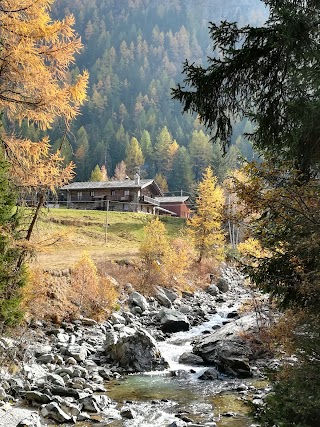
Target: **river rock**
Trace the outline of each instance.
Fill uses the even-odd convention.
[[[206,370],[202,375],[197,378],[200,380],[214,380],[218,379],[219,375],[218,371],[217,370],[213,368],[210,368]]]
[[[72,420],[71,416],[61,409],[59,405],[56,402],[52,402],[42,407],[41,411],[41,415],[46,418],[50,418],[59,423],[64,423],[69,422]]]
[[[218,367],[221,372],[241,378],[251,377],[252,374],[249,362],[250,357],[252,357],[252,352],[247,343],[240,339],[232,339],[218,340],[211,334],[202,340],[194,347],[193,352],[203,358],[204,362]]]
[[[208,293],[213,296],[217,296],[220,292],[220,289],[214,284],[209,285],[205,290]]]
[[[113,325],[116,324],[126,324],[126,320],[123,316],[118,313],[114,312],[116,313],[112,313],[109,319]]]
[[[136,416],[135,412],[130,408],[128,407],[124,407],[120,409],[120,414],[123,418],[130,419],[134,419]]]
[[[229,291],[229,285],[228,280],[226,280],[226,279],[222,277],[218,279],[216,285],[220,291],[224,293]]]
[[[47,375],[47,381],[55,385],[57,385],[63,387],[65,386],[65,383],[63,379],[60,375],[51,373]]]
[[[149,309],[149,305],[145,297],[139,293],[135,291],[130,294],[128,299],[129,303],[130,304],[134,306],[138,306],[142,311],[143,312]]]
[[[174,291],[171,289],[165,288],[161,288],[164,293],[171,302],[172,303],[174,303],[179,297],[178,293]]]
[[[186,331],[190,329],[190,324],[186,316],[182,313],[176,310],[172,310],[167,308],[163,308],[159,313],[160,320],[161,324],[161,328],[163,332],[173,332]]]
[[[16,427],[41,427],[41,422],[40,417],[37,413],[33,413],[19,422]]]
[[[171,300],[168,298],[163,289],[164,288],[158,287],[156,288],[155,297],[160,304],[165,307],[170,308],[171,308],[172,304]]]
[[[193,365],[197,366],[205,364],[204,363],[203,359],[201,357],[190,352],[184,352],[179,358],[179,363],[189,365]]]
[[[110,344],[106,343],[106,348],[105,350],[108,356],[122,368],[128,371],[140,372],[165,369],[168,365],[161,355],[157,346],[156,342],[148,332],[141,328],[134,328],[124,327],[118,334],[117,339]]]
[[[88,352],[86,347],[75,344],[76,345],[70,345],[66,350],[67,355],[71,356],[72,357],[77,361],[80,362],[85,360],[87,356]]]
[[[111,402],[111,399],[106,396],[102,395],[88,395],[78,400],[80,401],[78,402],[82,405],[83,409],[89,412],[93,412],[97,413],[103,410],[109,406]]]
[[[54,355],[50,353],[46,354],[43,354],[38,357],[37,360],[39,363],[48,364],[53,362],[54,360]]]
[[[41,404],[46,404],[50,402],[51,400],[48,394],[42,393],[38,391],[26,391],[24,394],[25,398],[29,401],[34,402]]]

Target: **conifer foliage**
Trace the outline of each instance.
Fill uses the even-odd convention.
[[[1,76],[0,87],[0,109],[5,111],[10,120],[19,120],[26,119],[35,122],[42,128],[47,128],[52,125],[57,116],[64,118],[68,124],[79,112],[79,107],[85,98],[85,90],[88,79],[87,71],[78,76],[75,84],[69,84],[67,77],[68,66],[73,62],[75,53],[79,52],[81,48],[81,42],[72,28],[75,20],[71,15],[60,21],[58,20],[52,21],[48,12],[53,0],[2,0],[0,6],[0,38],[1,42],[0,61]]]
[[[68,68],[81,48],[81,42],[73,29],[74,19],[71,15],[62,20],[51,20],[49,10],[54,0],[1,0],[0,5],[0,110],[4,116],[6,124],[11,123],[10,129],[14,129],[14,124],[24,121],[35,124],[38,129],[49,129],[57,118],[62,119],[67,129],[70,121],[78,115],[80,105],[85,101],[88,73],[79,74],[74,82],[69,82]],[[60,151],[55,154],[50,153],[48,137],[37,143],[27,140],[21,140],[1,129],[1,155],[6,156],[10,164],[1,159],[0,208],[1,249],[0,262],[0,321],[5,324],[12,323],[18,318],[19,287],[22,283],[22,276],[24,260],[29,251],[28,243],[41,206],[48,190],[53,191],[72,177],[73,165],[64,166]],[[18,232],[19,228],[18,215],[14,208],[16,204],[16,197],[13,188],[14,184],[16,189],[23,188],[37,193],[38,197],[34,214],[26,232]]]
[[[196,213],[189,221],[189,230],[194,242],[195,247],[198,252],[198,261],[200,262],[205,257],[212,256],[219,261],[223,260],[225,236],[222,228],[224,199],[223,192],[220,186],[217,185],[217,179],[213,174],[212,168],[208,167],[203,174],[203,179],[199,184],[197,189],[196,208]]]
[[[16,195],[13,187],[8,178],[9,163],[5,161],[3,152],[0,148],[0,324],[13,324],[20,319],[22,314],[19,308],[20,297],[19,290],[24,283],[25,278],[23,268],[18,266],[17,262],[23,254],[23,249],[16,242],[21,236],[19,229],[18,213],[16,209]]]

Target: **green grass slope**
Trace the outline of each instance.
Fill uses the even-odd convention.
[[[144,226],[154,217],[147,214],[127,212],[108,212],[108,225],[106,234],[106,225],[107,213],[103,211],[64,209],[53,209],[43,209],[41,217],[37,224],[33,239],[37,247],[36,256],[32,263],[48,269],[71,267],[80,257],[83,251],[87,251],[96,262],[105,259],[124,259],[138,256],[139,247],[144,235]],[[166,226],[169,235],[173,238],[180,234],[185,224],[185,219],[162,216],[161,219]]]

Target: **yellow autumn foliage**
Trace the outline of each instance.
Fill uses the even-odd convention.
[[[103,277],[99,276],[96,266],[92,259],[85,251],[77,263],[75,263],[71,276],[71,286],[73,298],[77,305],[79,310],[79,313],[86,316],[90,316],[96,319],[100,319],[107,316],[106,315],[110,312],[114,305],[118,295],[119,290],[115,289],[111,280],[107,277]]]
[[[29,120],[35,123],[42,129],[50,128],[57,116],[63,118],[67,125],[79,112],[79,106],[84,102],[88,80],[88,72],[84,72],[73,85],[68,82],[68,68],[74,61],[75,54],[79,52],[82,47],[80,39],[72,28],[74,24],[74,17],[70,15],[61,20],[52,20],[49,14],[50,7],[54,0],[2,0],[0,4],[0,38],[1,42],[0,61],[1,72],[0,91],[0,110],[5,112],[10,120]]]
[[[188,223],[190,236],[198,253],[198,259],[199,263],[204,257],[212,257],[219,261],[224,260],[224,251],[225,237],[223,229],[223,219],[224,197],[222,188],[217,183],[217,179],[213,174],[212,168],[208,167],[203,174],[203,178],[200,182],[197,189],[196,208],[196,212],[193,217],[189,219]]]

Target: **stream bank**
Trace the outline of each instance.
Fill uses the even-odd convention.
[[[179,295],[172,291],[159,288],[155,298],[146,299],[128,286],[128,295],[126,307],[113,314],[107,322],[98,324],[91,319],[80,319],[71,323],[64,323],[59,327],[43,324],[34,325],[34,335],[26,345],[24,362],[20,370],[15,375],[2,372],[0,391],[0,425],[8,427],[39,426],[75,423],[78,427],[96,425],[118,427],[140,427],[208,426],[249,427],[253,423],[247,416],[244,402],[248,399],[259,400],[266,391],[265,386],[257,388],[257,381],[263,378],[263,370],[270,362],[263,353],[254,353],[250,347],[239,335],[242,331],[253,332],[256,325],[254,314],[242,314],[240,308],[249,295],[242,278],[235,269],[225,268],[221,283],[212,284],[204,291]],[[10,352],[19,343],[2,338],[0,344]],[[19,411],[31,407],[34,411],[22,420]]]

